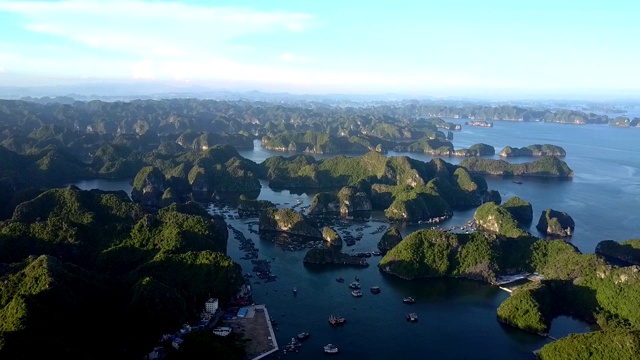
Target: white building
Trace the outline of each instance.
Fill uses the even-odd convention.
[[[216,313],[216,312],[218,309],[218,299],[212,298],[210,298],[205,304],[205,311],[212,314]]]

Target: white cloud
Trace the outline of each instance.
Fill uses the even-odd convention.
[[[35,74],[104,78],[127,78],[203,82],[216,80],[262,84],[287,84],[311,90],[315,87],[332,88],[338,91],[392,91],[408,87],[419,89],[428,86],[473,86],[488,81],[459,75],[452,77],[435,70],[419,72],[402,67],[371,68],[365,69],[359,61],[346,61],[346,65],[326,63],[319,59],[292,52],[260,53],[258,43],[247,42],[247,35],[266,34],[269,40],[277,39],[286,44],[287,36],[296,36],[319,23],[314,16],[308,14],[272,11],[259,11],[251,8],[192,5],[174,2],[107,0],[65,0],[56,2],[40,1],[0,1],[0,11],[21,15],[20,25],[34,33],[60,38],[61,42],[48,41],[54,48],[39,45],[26,46],[7,32],[3,41],[19,55],[2,63],[5,68]]]
[[[58,2],[32,1],[16,1],[0,2],[0,12],[8,12],[20,15],[25,19],[24,27],[31,31],[66,38],[93,48],[144,57],[151,55],[162,57],[212,56],[221,57],[229,56],[234,47],[229,42],[243,35],[258,33],[286,33],[303,31],[311,25],[313,17],[307,14],[272,11],[268,12],[242,7],[218,7],[177,3],[134,0],[129,1],[115,0],[104,1],[88,0],[67,0]]]

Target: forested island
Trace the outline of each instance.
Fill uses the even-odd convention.
[[[307,252],[306,263],[367,265],[366,261],[341,254],[333,229],[316,227],[312,220],[291,209],[277,209],[273,203],[256,200],[263,180],[274,189],[315,190],[308,216],[344,216],[381,210],[389,222],[417,223],[450,217],[456,209],[476,208],[474,219],[479,231],[460,234],[424,229],[403,238],[393,226],[382,237],[377,247],[385,254],[378,264],[379,270],[408,279],[431,277],[462,277],[494,283],[499,276],[524,271],[541,273],[545,280],[519,288],[496,310],[499,321],[535,333],[546,333],[553,318],[566,313],[600,325],[601,331],[564,338],[544,347],[539,355],[545,360],[586,353],[613,358],[631,358],[638,353],[640,314],[632,300],[640,297],[639,272],[635,266],[620,267],[607,264],[601,254],[637,265],[637,240],[601,242],[596,254],[583,254],[559,237],[570,235],[574,225],[553,227],[559,216],[550,208],[541,214],[541,228],[551,239],[539,238],[521,229],[534,219],[527,199],[509,198],[503,203],[499,192],[488,188],[484,175],[571,178],[574,172],[560,157],[565,150],[548,144],[504,152],[540,158],[522,165],[480,157],[496,153],[490,144],[476,144],[467,149],[454,149],[450,141],[460,126],[444,119],[540,121],[582,124],[608,124],[611,118],[569,110],[538,110],[509,106],[440,106],[410,102],[397,106],[385,105],[339,108],[320,103],[291,106],[262,102],[177,99],[160,101],[39,103],[24,101],[0,101],[0,325],[0,358],[30,358],[73,354],[73,358],[90,358],[98,348],[109,358],[140,358],[162,334],[196,318],[203,302],[212,295],[229,304],[248,295],[241,267],[226,255],[228,228],[223,218],[209,215],[199,202],[213,201],[226,194],[236,198],[243,216],[261,217],[261,232],[288,232],[317,239],[327,246]],[[84,179],[116,179],[132,181],[132,193],[81,190],[61,185]],[[255,139],[268,148],[298,152],[289,156],[273,156],[259,164],[243,157],[238,151],[252,148]],[[467,157],[457,166],[438,157],[426,163],[404,156],[384,156],[390,150]],[[225,350],[242,357],[242,345],[221,344]],[[336,154],[321,161],[309,154]],[[597,347],[612,342],[629,346]]]
[[[566,156],[566,151],[561,147],[556,145],[548,144],[534,144],[526,147],[520,148],[515,148],[508,146],[501,150],[499,154],[502,157],[539,156],[551,156],[562,157]]]
[[[519,222],[509,207],[488,203],[477,209],[473,219],[479,224],[480,231],[469,234],[446,233],[440,230],[420,230],[409,235],[383,257],[378,266],[381,270],[406,279],[433,277],[460,277],[483,280],[493,284],[501,274],[513,274],[523,272],[540,274],[542,279],[519,287],[497,309],[497,320],[530,332],[546,334],[553,319],[561,315],[570,315],[598,325],[600,331],[572,335],[544,346],[539,355],[541,359],[600,358],[632,359],[640,356],[640,311],[630,299],[636,299],[640,293],[640,270],[637,266],[619,267],[611,265],[595,254],[581,254],[576,248],[562,240],[548,240],[536,238],[519,227]],[[616,242],[606,241],[607,247],[614,248]]]

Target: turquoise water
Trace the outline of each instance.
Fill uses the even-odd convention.
[[[277,276],[277,281],[264,283],[253,277],[252,284],[255,302],[267,304],[270,314],[278,321],[276,334],[279,344],[283,345],[299,332],[306,331],[311,334],[298,353],[278,354],[273,357],[309,359],[326,358],[321,348],[327,343],[336,344],[340,350],[339,357],[353,359],[533,359],[531,352],[550,340],[501,325],[496,320],[496,308],[509,295],[496,287],[473,281],[447,279],[407,281],[380,273],[375,265],[380,258],[368,258],[369,268],[352,268],[305,266],[302,262],[305,251],[286,251],[250,232],[249,225],[256,223],[257,219],[227,219],[228,223],[253,240],[262,259],[270,260],[273,274]],[[548,143],[562,146],[567,152],[565,160],[575,173],[573,180],[520,179],[524,184],[514,184],[511,179],[487,178],[489,187],[500,192],[503,199],[516,195],[532,203],[534,211],[534,220],[529,231],[538,236],[535,225],[541,212],[548,208],[567,212],[575,219],[575,235],[569,240],[583,252],[592,252],[599,241],[606,239],[623,240],[640,237],[637,225],[640,221],[640,152],[640,129],[623,129],[600,125],[579,126],[554,124],[494,122],[494,128],[467,127],[454,134],[454,146],[461,149],[480,142],[494,146],[497,153],[506,145],[516,147]],[[344,247],[343,252],[373,251],[381,234],[371,234],[381,223],[374,220],[384,219],[382,214],[373,212],[369,221],[351,224],[350,229],[365,226],[362,239],[352,247]],[[282,207],[293,206],[299,200],[306,206],[313,194],[293,194],[288,191],[274,191],[264,182],[259,198],[273,201]],[[589,331],[589,326],[569,317],[558,317],[553,323],[549,334],[555,337]],[[239,250],[239,243],[230,233],[228,249],[229,255],[242,265],[244,272],[251,272],[252,266],[250,260],[242,260],[244,253]],[[269,156],[288,154],[266,151],[256,142],[255,150],[240,152],[247,158],[260,163]],[[473,209],[456,213],[443,226],[462,225],[474,215]],[[358,275],[365,295],[360,298],[352,298],[347,284]],[[333,328],[326,321],[331,314],[345,316],[348,322],[343,327]],[[76,184],[82,188],[102,188],[115,185],[110,182],[95,181]],[[432,158],[423,154],[391,153],[388,156],[405,155],[425,161]],[[420,318],[416,324],[404,320],[407,312],[416,312]],[[404,296],[412,296],[418,301],[413,305],[402,304]],[[402,227],[404,236],[424,226]],[[383,291],[377,295],[370,294],[369,288],[376,285]],[[458,164],[461,158],[445,158],[449,162]],[[339,275],[345,279],[345,284],[334,281]],[[124,181],[122,190],[130,191],[130,185]],[[293,297],[292,288],[298,288],[298,294]]]

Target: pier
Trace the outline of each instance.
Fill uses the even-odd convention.
[[[543,276],[536,273],[521,273],[519,274],[503,276],[499,277],[495,283],[502,290],[511,293],[517,288],[528,281],[539,282],[545,279]]]
[[[234,332],[243,334],[245,338],[252,340],[246,344],[247,359],[256,360],[261,359],[279,350],[276,338],[267,309],[265,305],[253,305],[247,307],[247,312],[244,318],[238,317],[225,321],[233,330]]]

